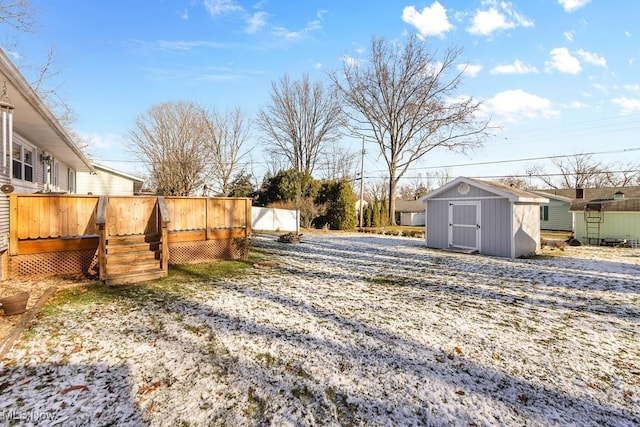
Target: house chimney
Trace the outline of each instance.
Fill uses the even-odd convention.
[[[584,199],[584,189],[582,188],[576,188],[575,198],[578,199]]]
[[[624,200],[625,197],[623,192],[619,191],[614,194],[614,200]]]

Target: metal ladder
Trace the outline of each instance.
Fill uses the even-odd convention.
[[[600,225],[604,220],[604,214],[600,210],[590,209],[585,209],[584,213],[584,217],[586,228],[586,235],[587,243],[590,245],[594,244],[593,242],[594,240],[596,245],[600,245]]]

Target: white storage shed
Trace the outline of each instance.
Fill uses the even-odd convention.
[[[493,182],[477,180],[464,177],[459,177],[421,198],[426,205],[426,245],[433,248],[456,249],[489,255],[513,258],[532,255],[540,250],[540,203],[547,203],[548,199],[526,191]]]

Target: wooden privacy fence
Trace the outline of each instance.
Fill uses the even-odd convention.
[[[247,237],[251,230],[251,200],[243,198],[218,198],[134,196],[125,197],[43,194],[11,194],[10,199],[8,269],[8,277],[39,275],[73,274],[98,275],[103,279],[106,269],[108,246],[117,240],[130,240],[134,236],[154,236],[158,236],[158,246],[150,248],[156,252],[159,268],[166,272],[167,264],[182,264],[234,258],[241,256],[235,240]],[[136,269],[132,263],[130,269]]]

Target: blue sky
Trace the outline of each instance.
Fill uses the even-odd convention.
[[[638,160],[640,143],[640,32],[637,21],[640,11],[638,0],[432,1],[310,1],[170,0],[140,1],[32,0],[38,25],[33,34],[21,35],[10,53],[18,63],[37,65],[45,60],[47,50],[54,45],[61,74],[56,77],[60,92],[77,113],[76,131],[93,141],[88,153],[98,162],[137,175],[144,171],[127,150],[127,137],[136,117],[158,102],[186,100],[221,110],[240,107],[251,116],[269,101],[271,83],[286,73],[295,80],[307,72],[313,79],[324,78],[326,72],[338,70],[346,58],[364,58],[372,36],[401,41],[413,32],[426,39],[432,50],[441,52],[448,47],[462,47],[461,61],[468,65],[460,93],[483,101],[483,109],[502,127],[483,147],[467,156],[434,150],[410,172],[410,176],[431,174],[439,166],[474,163],[499,163],[449,168],[449,174],[477,177],[518,174],[535,162],[502,162],[508,160],[569,154],[611,152],[593,157],[606,162]],[[365,176],[384,176],[384,168],[374,144],[366,144]],[[253,149],[254,171],[259,177],[264,170],[264,159]],[[359,152],[361,141],[347,138],[342,142]],[[29,80],[31,69],[22,70]]]

